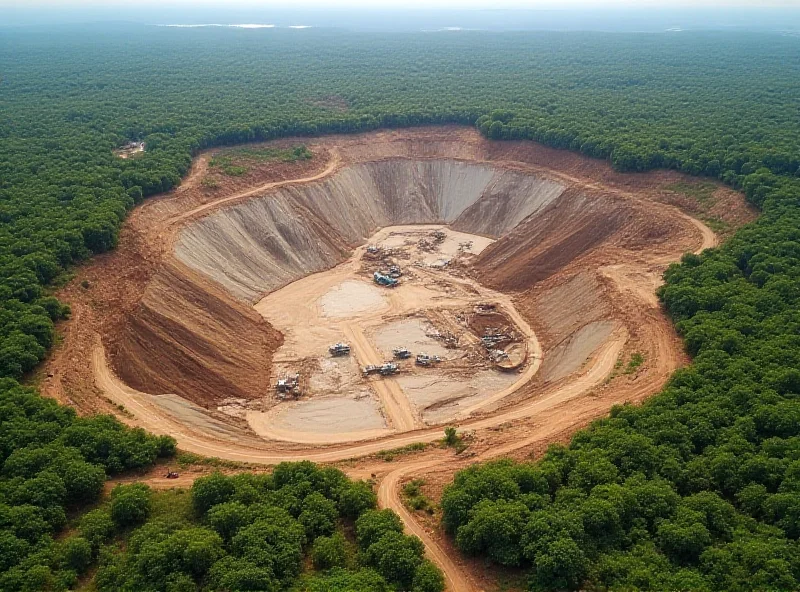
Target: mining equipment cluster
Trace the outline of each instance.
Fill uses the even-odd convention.
[[[442,361],[441,357],[433,355],[433,356],[423,353],[421,353],[416,356],[415,361],[416,365],[427,367],[432,365],[437,364]]]
[[[507,352],[499,347],[501,344],[513,341],[515,335],[503,333],[500,329],[496,329],[486,328],[484,337],[481,337],[481,342],[488,354],[490,358],[494,363],[498,363],[509,358]]]

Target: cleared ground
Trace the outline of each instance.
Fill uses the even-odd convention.
[[[523,386],[533,373],[506,372],[495,367],[480,339],[484,334],[471,331],[468,321],[478,304],[490,302],[498,311],[515,308],[510,299],[464,276],[463,269],[493,241],[489,238],[453,231],[441,224],[386,227],[371,237],[347,261],[330,270],[309,276],[271,293],[254,305],[256,310],[285,337],[274,356],[272,381],[301,371],[303,378],[303,398],[295,402],[282,401],[271,393],[251,404],[255,407],[272,407],[269,411],[248,411],[246,417],[252,430],[265,438],[311,443],[365,439],[375,437],[377,429],[401,431],[454,419],[460,409],[479,405],[482,400],[513,385]],[[392,361],[395,348],[407,348],[413,353],[412,360],[396,360],[401,370],[396,376],[368,378],[361,376],[361,367]],[[514,342],[525,351],[540,349],[528,324],[519,327],[507,322],[514,333]],[[399,283],[394,289],[375,285],[371,272],[393,266],[400,269]],[[352,356],[332,358],[327,347],[337,342],[347,342],[353,347]],[[421,353],[439,356],[441,361],[428,368],[415,365],[413,356]],[[376,426],[376,415],[386,418]],[[375,254],[367,252],[367,244]]]
[[[479,590],[475,566],[459,564],[442,539],[401,506],[396,487],[407,477],[424,475],[434,489],[467,463],[499,456],[536,454],[619,403],[640,401],[657,390],[685,360],[680,343],[653,295],[665,267],[684,253],[716,245],[716,235],[690,215],[717,216],[732,228],[753,217],[738,195],[721,188],[708,203],[688,209],[669,187],[694,181],[674,172],[621,176],[600,162],[526,143],[489,143],[469,129],[436,128],[323,139],[309,143],[314,160],[263,168],[244,179],[229,179],[212,190],[203,186],[209,156],[201,155],[182,189],[139,206],[124,225],[118,251],[94,259],[60,295],[73,306],[73,319],[63,327],[64,341],[47,367],[42,391],[85,412],[116,412],[124,421],[177,437],[181,449],[226,459],[268,464],[286,460],[343,461],[418,442],[441,439],[441,428],[423,425],[448,419],[474,435],[467,458],[436,448],[393,465],[369,456],[342,465],[352,475],[379,479],[381,503],[396,509],[444,569],[452,590]],[[469,381],[504,376],[491,368],[476,368],[469,380],[450,380],[444,365],[439,375],[411,372],[392,381],[363,381],[357,372],[359,362],[384,359],[395,338],[429,349],[429,329],[457,329],[461,314],[489,296],[500,304],[505,318],[528,337],[529,357],[512,385],[482,383],[470,391]],[[441,268],[412,267],[419,277],[408,283],[411,306],[370,285],[371,264],[355,257],[381,228],[432,223],[493,241],[479,253]],[[291,348],[303,364],[311,394],[300,402],[287,438],[264,440],[280,407],[267,399],[281,363],[293,364]],[[326,348],[333,326],[355,347],[353,359],[332,361],[294,335],[306,326]],[[262,317],[259,303],[310,280],[314,289],[284,302],[299,309],[291,316],[281,307]],[[300,423],[312,434],[326,428],[323,441],[296,442]],[[631,373],[620,372],[635,353],[645,360]],[[483,327],[466,323],[465,336]],[[353,431],[369,439],[349,443]],[[440,404],[456,396],[457,406]],[[333,429],[329,418],[344,418]],[[433,296],[448,304],[438,308]]]

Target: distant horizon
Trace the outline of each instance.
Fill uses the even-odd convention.
[[[32,6],[8,6],[6,0],[0,0],[0,28],[21,26],[123,22],[151,25],[180,25],[196,27],[200,25],[252,25],[244,28],[297,27],[333,28],[357,31],[415,31],[450,30],[524,31],[529,30],[635,32],[651,32],[675,30],[729,30],[791,32],[800,31],[800,8],[797,4],[782,6],[743,6],[721,9],[717,6],[649,7],[628,8],[610,4],[579,9],[562,6],[558,9],[542,6],[518,8],[478,8],[444,9],[433,6],[402,9],[388,6],[355,9],[339,5],[325,8],[300,7],[291,9],[262,7],[235,4],[223,7],[207,4],[191,6],[181,4],[112,6],[108,5],[54,6],[46,10]]]
[[[619,9],[635,11],[649,9],[696,9],[725,8],[800,8],[800,0],[685,0],[674,2],[662,0],[499,0],[492,2],[485,0],[388,0],[376,7],[373,0],[294,0],[292,9],[325,10],[350,10],[355,9],[372,11],[386,9],[419,10],[522,10]],[[139,8],[171,8],[184,7],[194,9],[198,8],[285,10],[285,2],[258,0],[238,0],[223,3],[219,0],[170,0],[166,2],[155,0],[141,0],[135,4]],[[22,7],[19,0],[0,0],[0,8],[31,8],[52,7],[74,9],[109,8],[123,9],[132,7],[126,0],[26,0]]]

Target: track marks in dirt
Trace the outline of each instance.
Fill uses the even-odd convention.
[[[371,385],[378,395],[391,426],[401,432],[407,432],[419,427],[420,423],[415,410],[397,381],[391,377],[374,377]],[[379,365],[384,362],[379,352],[375,349],[367,338],[362,328],[355,323],[344,323],[343,328],[345,335],[352,346],[354,354],[362,366],[371,365]]]

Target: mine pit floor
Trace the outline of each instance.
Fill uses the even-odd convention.
[[[311,444],[358,440],[407,431],[468,416],[510,394],[530,380],[536,372],[540,356],[532,355],[528,363],[515,372],[503,372],[494,367],[478,335],[469,329],[468,319],[479,304],[491,303],[513,328],[514,340],[533,354],[540,351],[536,335],[516,310],[510,297],[482,286],[467,274],[470,259],[494,242],[490,238],[454,231],[441,224],[384,227],[355,251],[347,261],[327,271],[307,276],[267,295],[254,308],[285,337],[273,360],[273,379],[296,372],[303,374],[303,396],[298,400],[280,400],[267,388],[263,399],[245,414],[249,425],[260,437]],[[401,372],[389,377],[362,377],[361,367],[391,361],[393,348],[407,347],[413,353],[410,359],[397,361]],[[374,270],[386,272],[394,264],[403,272],[396,287],[381,287],[372,280]],[[332,358],[327,347],[338,342],[350,343],[352,355]],[[428,367],[416,366],[413,357],[420,353],[441,357],[441,362]]]

